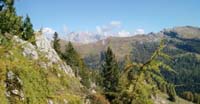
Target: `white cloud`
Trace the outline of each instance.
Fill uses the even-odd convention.
[[[131,36],[130,32],[123,30],[119,32],[118,32],[117,36],[120,37],[127,37]]]
[[[144,29],[137,29],[134,33],[135,35],[140,34],[145,34],[145,33]]]
[[[103,33],[104,34],[106,32],[111,32],[116,29],[120,29],[121,27],[121,22],[119,21],[111,21],[109,24],[101,26],[96,26],[96,30],[97,32],[102,34]]]

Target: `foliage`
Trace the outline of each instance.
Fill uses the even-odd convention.
[[[6,45],[7,44],[9,40],[3,35],[0,34],[0,45]]]
[[[194,93],[194,101],[196,104],[200,104],[200,94]]]
[[[194,96],[193,96],[192,92],[188,91],[186,91],[182,93],[182,97],[190,101],[193,101],[194,100]]]
[[[167,87],[167,93],[169,96],[169,100],[173,101],[174,103],[176,100],[176,93],[174,85],[170,84],[168,84]]]
[[[23,30],[22,39],[26,40],[30,40],[35,37],[34,34],[34,32],[32,24],[29,16],[27,15],[23,23]]]
[[[184,91],[181,95],[181,97],[189,101],[191,101],[197,104],[200,104],[200,94],[189,92],[191,91]]]
[[[81,59],[79,55],[74,48],[71,42],[69,42],[67,46],[66,44],[65,52],[62,55],[63,58],[68,65],[70,65],[75,73],[75,74],[78,78],[80,76],[82,84],[89,88],[90,86],[91,81],[90,78],[91,71],[88,69],[84,63],[85,62]]]
[[[71,66],[79,66],[80,64],[80,57],[74,48],[71,42],[70,42],[65,46],[65,48],[66,46],[65,51],[62,56],[65,61],[66,59],[66,63]],[[75,73],[77,73],[76,70]]]
[[[182,54],[184,55],[179,55],[174,58],[175,61],[172,63],[171,64],[173,67],[179,74],[175,75],[167,74],[169,73],[164,73],[165,76],[169,75],[172,77],[167,77],[168,80],[176,84],[177,85],[176,88],[178,92],[178,94],[181,94],[181,92],[186,91],[190,91],[200,93],[199,82],[200,84],[199,76],[200,72],[199,70],[200,64],[200,60],[198,59],[198,55],[192,54]]]
[[[193,94],[194,92],[198,93],[200,92],[199,81],[199,68],[200,63],[198,51],[199,51],[198,46],[200,45],[198,40],[186,40],[182,41],[178,40],[170,39],[168,41],[167,39],[167,44],[166,48],[163,49],[163,53],[164,52],[174,58],[173,59],[172,61],[165,60],[165,64],[166,63],[172,67],[176,72],[177,74],[167,72],[167,71],[161,69],[161,72],[164,77],[167,81],[174,84],[176,88],[176,92],[180,97],[184,91],[191,91]],[[157,43],[151,42],[145,42],[147,43],[139,44],[139,43],[134,46],[135,47],[132,52],[131,54],[132,56],[131,58],[137,62],[142,62],[149,59],[147,58],[150,57],[149,53],[152,53],[153,49],[157,46]],[[160,90],[164,92],[166,92],[166,90],[167,84],[163,82],[157,82],[158,85]],[[190,48],[188,48],[188,45],[190,45]],[[138,54],[142,54],[141,56]]]
[[[134,45],[133,43],[133,47],[134,47],[131,52],[130,57],[131,57],[130,59],[135,62],[144,63],[150,58],[154,51],[155,50],[157,49],[155,48],[159,46],[159,43],[155,42],[149,43],[144,43],[142,44],[138,42],[137,41]]]
[[[101,75],[102,77],[102,86],[106,96],[110,101],[114,98],[113,97],[112,93],[117,91],[118,84],[119,80],[119,74],[120,74],[117,62],[115,58],[115,56],[110,47],[108,47],[107,51],[105,53],[105,59],[103,60],[102,69]]]
[[[25,40],[30,40],[33,44],[35,40],[34,32],[32,24],[28,15],[26,17],[24,21],[23,21],[21,16],[17,16],[14,6],[14,1],[16,0],[1,0],[0,3],[1,5],[0,10],[1,8],[0,13],[0,31],[1,35],[5,35],[5,33],[9,33],[13,35],[17,35],[21,37],[21,38]]]
[[[54,38],[53,43],[53,47],[58,54],[61,55],[60,42],[59,44],[60,39],[58,37],[58,33],[56,31],[54,34],[53,40]]]
[[[6,33],[9,33],[17,35],[21,35],[22,33],[22,17],[16,15],[15,9],[13,5],[14,5],[14,0],[0,0],[1,7],[0,14],[0,32],[2,35]]]
[[[89,100],[90,98],[91,104],[110,104],[108,100],[107,102],[107,99],[102,95],[98,93],[94,94],[90,94],[92,95],[88,96]]]
[[[170,57],[164,53],[162,51],[164,47],[164,42],[163,40],[157,50],[153,53],[149,60],[143,64],[141,63],[135,63],[127,64],[121,75],[120,88],[119,95],[115,102],[121,104],[121,103],[126,104],[152,104],[151,98],[152,94],[154,94],[156,90],[155,91],[156,88],[155,83],[158,82],[165,82],[165,81],[160,72],[160,68],[162,67],[164,69],[169,71],[174,72],[171,68],[160,60],[160,57],[162,57],[168,60],[170,60]]]
[[[58,37],[58,33],[56,32],[54,33],[53,42],[53,47],[58,54],[61,55],[60,45],[59,41],[60,43],[60,39]]]

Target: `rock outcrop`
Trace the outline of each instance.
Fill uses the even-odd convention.
[[[70,76],[74,76],[74,74],[70,66],[69,66],[64,62],[62,61],[56,52],[52,47],[49,40],[46,37],[46,36],[38,32],[37,34],[36,32],[36,38],[35,45],[34,45],[29,42],[25,41],[21,39],[16,36],[13,37],[13,41],[14,41],[21,45],[23,51],[22,54],[27,57],[31,59],[38,60],[39,60],[40,66],[47,69],[47,68],[55,66],[59,67],[57,68],[61,70],[62,70],[67,74]],[[41,58],[45,58],[46,59],[45,61],[41,61]]]
[[[6,96],[9,98],[18,98],[16,99],[24,100],[24,94],[22,89],[23,83],[21,79],[11,71],[10,70],[7,74],[6,81],[5,80],[6,84]]]
[[[39,52],[43,53],[43,54],[48,60],[48,65],[50,66],[54,65],[58,65],[59,69],[63,70],[71,76],[74,76],[74,74],[70,66],[69,66],[64,62],[62,61],[57,53],[52,47],[49,40],[46,37],[46,36],[40,33],[36,33],[36,49],[40,51]]]

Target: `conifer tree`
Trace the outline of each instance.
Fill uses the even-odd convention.
[[[58,54],[59,56],[61,54],[60,43],[59,44],[60,39],[58,37],[58,33],[56,31],[54,34],[53,40],[54,38],[53,43],[53,47]]]
[[[84,62],[79,55],[73,46],[71,42],[70,42],[66,45],[65,50],[66,51],[62,54],[62,58],[65,60],[68,65],[70,65],[75,73],[76,76],[81,78],[81,83],[87,87],[89,88],[90,86],[90,80],[89,75],[90,73]]]
[[[80,59],[79,61],[80,57],[77,52],[73,46],[71,42],[69,42],[65,47],[65,51],[62,56],[63,56],[64,60],[65,59],[67,64],[71,66],[79,66],[80,64]]]
[[[115,58],[115,56],[110,47],[108,47],[106,52],[105,53],[105,60],[104,58],[102,66],[102,70],[101,74],[103,78],[102,87],[103,87],[105,92],[115,92],[117,89],[119,78],[119,73],[120,73],[117,62]]]
[[[33,38],[34,38],[34,33],[33,26],[31,22],[30,17],[27,15],[24,21],[23,26],[23,31],[22,38],[25,40],[29,40]]]
[[[16,12],[14,6],[14,0],[0,0],[0,22],[1,20],[0,25],[0,33],[4,34],[5,33],[11,33],[13,35],[21,35],[22,31],[22,17],[16,15]]]

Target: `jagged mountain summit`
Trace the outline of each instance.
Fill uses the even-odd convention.
[[[96,33],[88,32],[72,32],[68,34],[67,35],[66,40],[69,41],[80,43],[87,44],[88,43],[95,42],[99,40],[105,39],[106,36],[97,34]]]
[[[84,32],[71,32],[67,34],[65,40],[68,41],[74,42],[82,44],[94,43],[101,40],[104,40],[111,37],[129,37],[137,35],[141,35],[145,33],[142,31],[143,32],[139,32],[131,33],[126,31],[112,32],[92,32],[86,31]],[[137,30],[140,31],[142,30]]]

